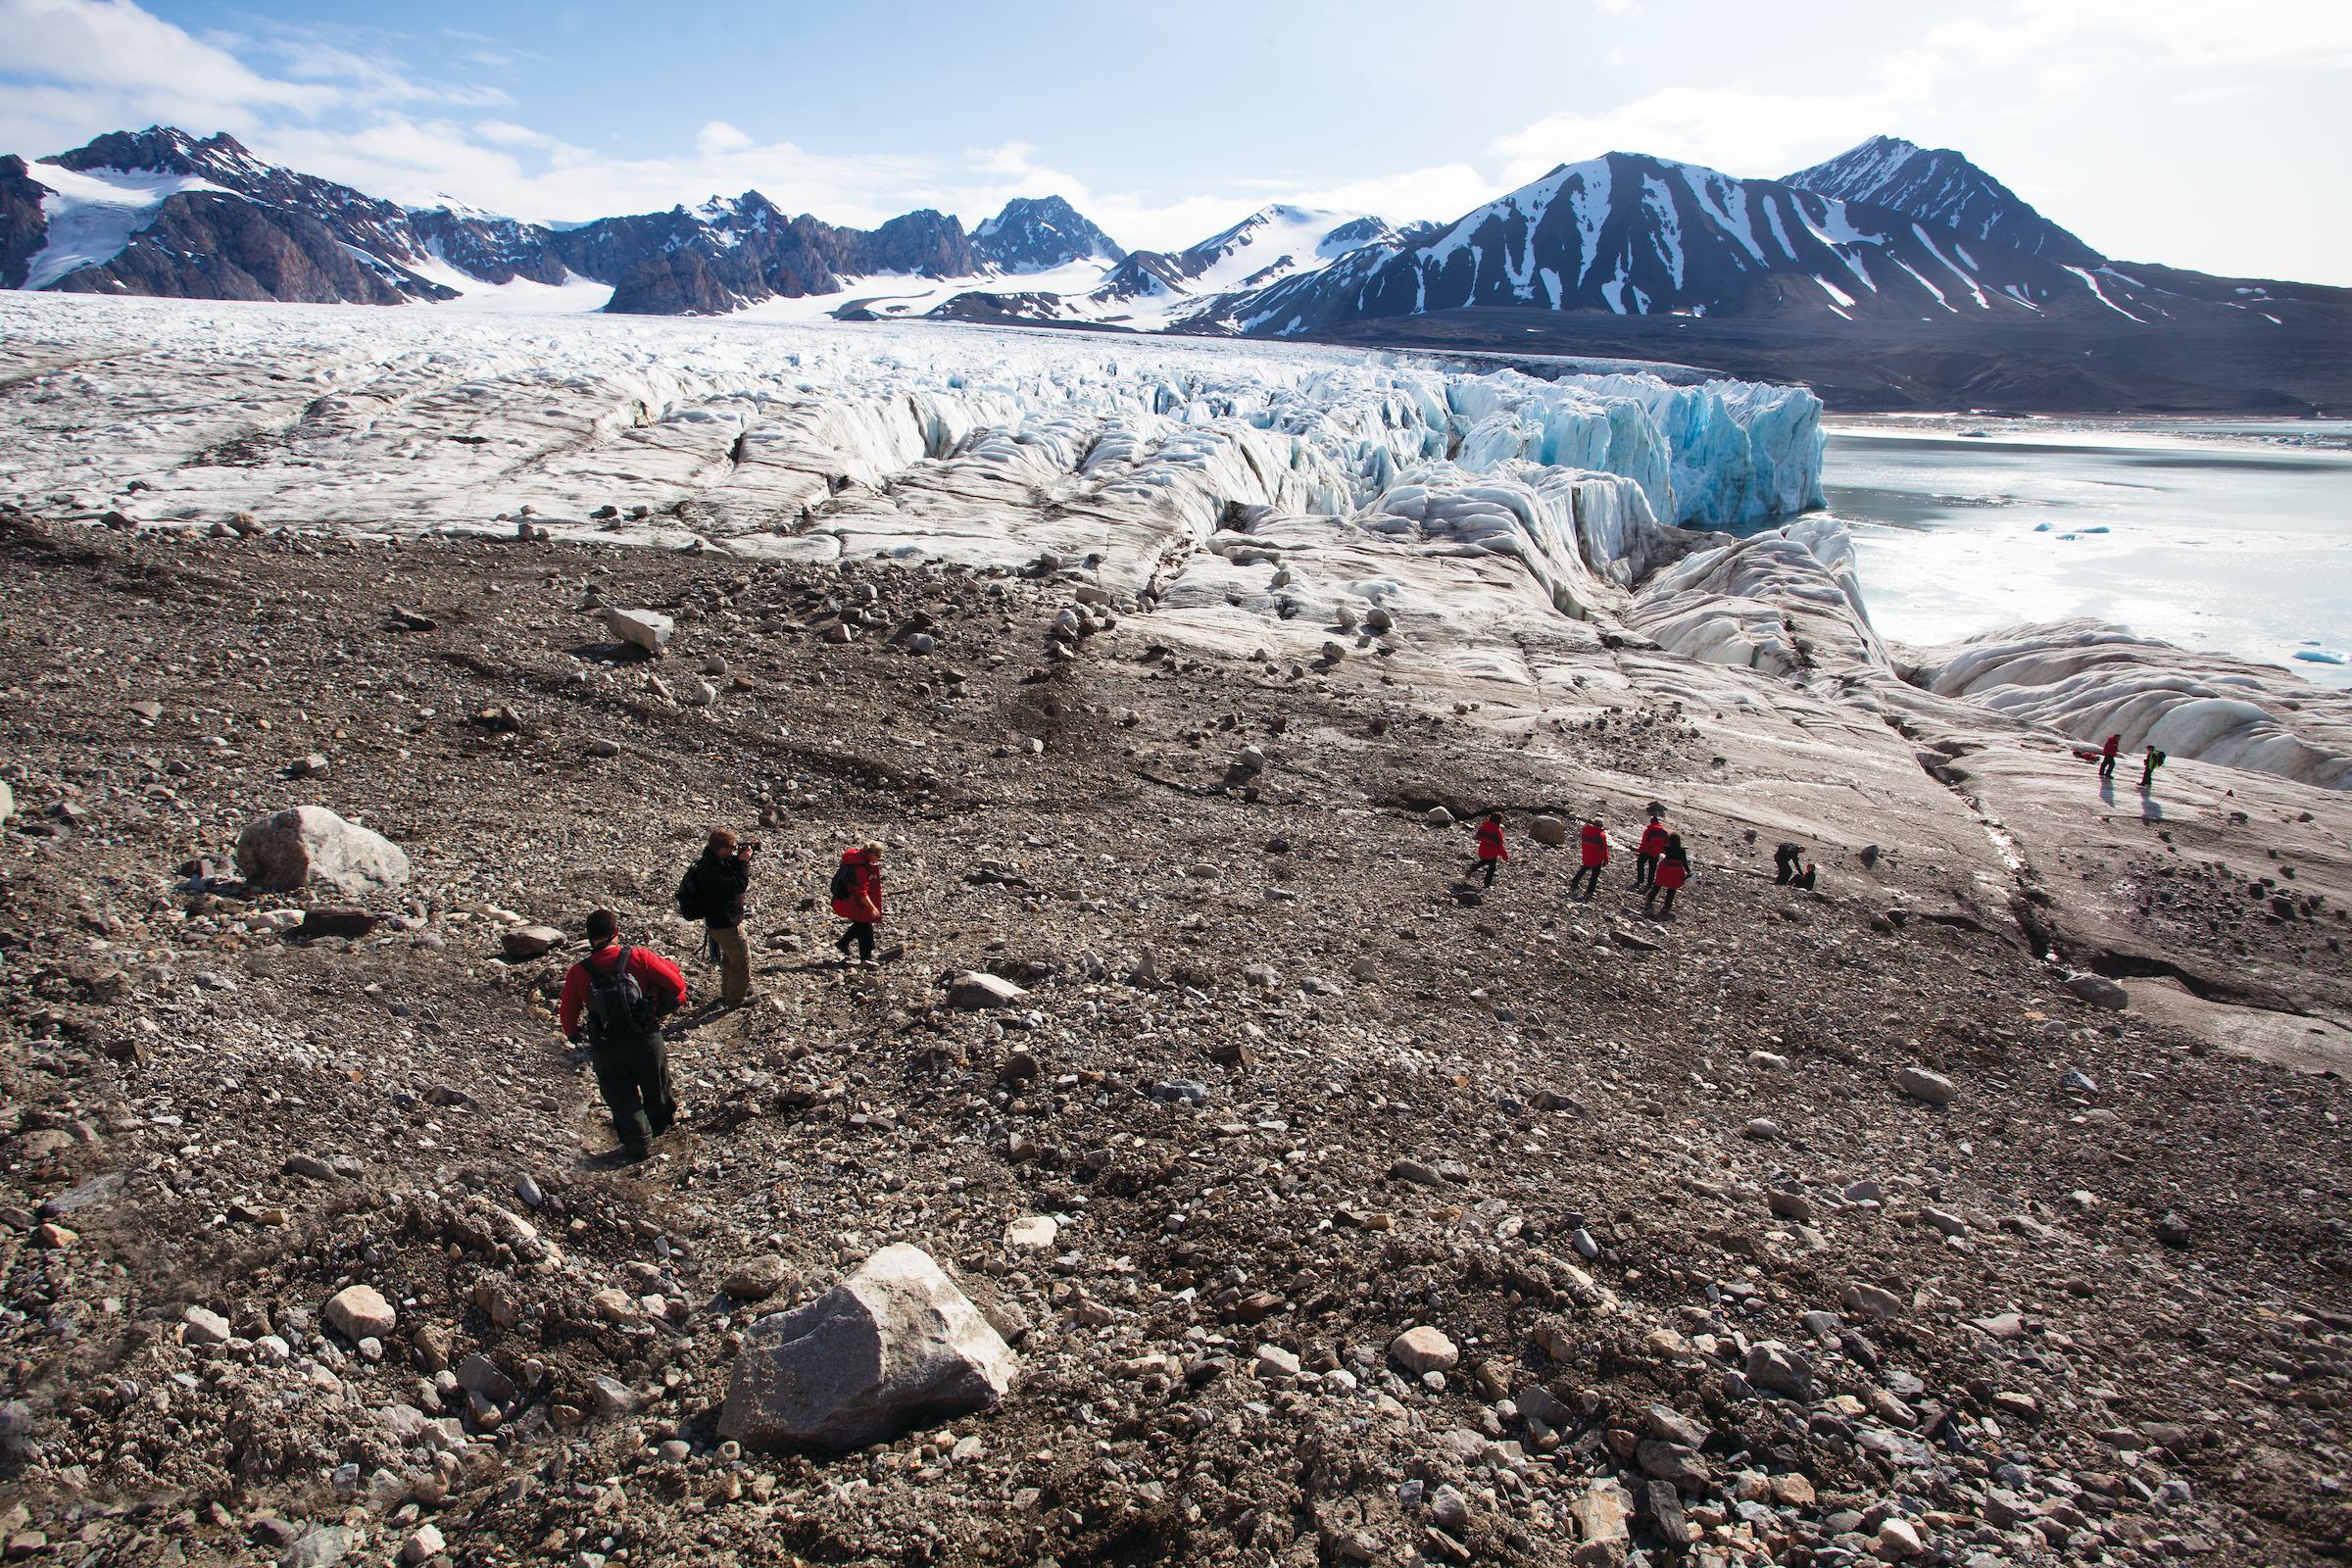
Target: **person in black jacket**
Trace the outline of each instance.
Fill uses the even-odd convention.
[[[760,848],[759,841],[739,841],[734,832],[721,828],[712,830],[704,851],[680,881],[679,900],[681,914],[704,921],[710,953],[721,969],[721,1001],[732,1007],[744,1004],[750,998],[750,968],[748,943],[742,932],[753,854]]]
[[[1802,857],[1801,847],[1793,842],[1784,842],[1777,846],[1774,856],[1777,873],[1775,878],[1776,884],[1788,884],[1795,879]]]

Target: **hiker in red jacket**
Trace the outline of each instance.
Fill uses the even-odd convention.
[[[1645,898],[1644,912],[1648,913],[1660,890],[1666,894],[1663,907],[1657,911],[1657,918],[1670,919],[1678,891],[1688,881],[1690,870],[1687,853],[1678,835],[1669,834],[1666,839]]]
[[[684,977],[675,963],[644,949],[619,945],[617,915],[611,909],[596,909],[583,922],[593,952],[568,969],[560,998],[559,1022],[564,1037],[576,1043],[585,1031],[590,1049],[590,1063],[628,1160],[644,1160],[652,1138],[670,1127],[678,1108],[671,1087],[661,1019],[686,1002]]]
[[[1662,825],[1661,812],[1653,810],[1639,842],[1636,866],[1635,889],[1640,891],[1651,888],[1660,857],[1666,848],[1670,836]]]
[[[2112,734],[2105,739],[2101,751],[2101,758],[2098,774],[2101,779],[2113,778],[2117,763],[2121,738],[2119,734]]]
[[[1509,858],[1503,835],[1503,817],[1497,812],[1489,815],[1478,827],[1476,833],[1477,861],[1483,863],[1485,874],[1485,886],[1492,888],[1498,864]]]
[[[1571,895],[1575,896],[1579,884],[1590,878],[1586,899],[1596,896],[1599,873],[1610,858],[1610,841],[1600,818],[1596,816],[1586,820],[1580,831],[1581,869],[1572,877]]]
[[[846,852],[834,875],[831,891],[834,915],[852,922],[834,945],[848,963],[848,950],[853,941],[859,947],[859,963],[871,965],[874,946],[874,924],[882,918],[880,860],[881,845],[871,841]]]

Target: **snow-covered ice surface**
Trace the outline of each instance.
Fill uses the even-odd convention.
[[[29,259],[24,290],[39,290],[80,267],[101,264],[119,254],[135,234],[154,222],[165,200],[182,191],[217,191],[222,188],[196,175],[155,170],[122,171],[103,169],[77,172],[38,163],[30,168],[29,176],[55,193],[41,200],[48,230],[45,247]]]

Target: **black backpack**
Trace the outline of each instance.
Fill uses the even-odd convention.
[[[846,860],[837,866],[829,886],[829,897],[837,902],[850,898],[855,891],[857,880],[854,866]]]
[[[708,902],[700,876],[701,864],[699,860],[684,873],[676,892],[677,908],[681,918],[692,921],[707,919]]]
[[[629,967],[633,949],[621,948],[611,972],[601,972],[589,965],[590,990],[585,1005],[592,1048],[638,1045],[652,1032],[659,1012],[654,999],[647,994]]]

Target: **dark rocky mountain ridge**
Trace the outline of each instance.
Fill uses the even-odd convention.
[[[47,242],[45,199],[57,195],[35,172],[43,164],[79,172],[150,171],[194,176],[221,189],[178,191],[166,197],[116,255],[74,269],[46,286],[63,291],[212,298],[387,303],[451,298],[458,292],[432,276],[446,268],[495,285],[520,279],[557,286],[572,275],[613,285],[612,312],[721,314],[768,298],[838,292],[846,278],[878,274],[979,275],[992,270],[1038,270],[1085,256],[1116,261],[1126,253],[1061,198],[1016,199],[974,239],[954,216],[923,209],[866,230],[827,224],[809,215],[789,216],[757,191],[656,214],[620,216],[561,230],[450,204],[410,208],[262,161],[225,132],[201,140],[173,127],[153,126],[141,132],[115,132],[29,166],[15,157],[0,165],[0,284],[23,287],[28,263]]]

